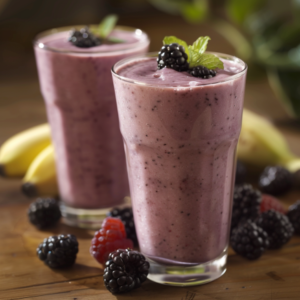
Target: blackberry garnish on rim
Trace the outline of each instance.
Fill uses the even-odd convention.
[[[208,36],[200,37],[191,45],[189,47],[185,41],[181,40],[174,36],[166,36],[163,41],[164,45],[161,49],[158,54],[157,63],[157,68],[161,69],[165,67],[173,69],[180,72],[186,71],[190,74],[195,77],[200,77],[204,79],[212,78],[217,75],[215,69],[224,69],[223,63],[218,57],[213,54],[209,53],[205,53],[206,47],[207,49],[207,44],[210,39]]]
[[[195,77],[200,77],[204,79],[212,78],[212,77],[216,76],[216,72],[215,70],[211,70],[203,66],[199,66],[192,68],[188,70],[188,73]]]
[[[77,30],[75,29],[70,32],[69,41],[74,45],[81,48],[87,48],[97,46],[101,44],[101,40],[92,33],[90,31],[88,27],[86,27],[79,30]]]
[[[112,37],[110,38],[108,37],[111,32],[116,24],[118,19],[116,15],[109,15],[103,19],[103,21],[99,24],[97,28],[90,28],[86,26],[80,30],[74,29],[70,32],[69,41],[75,46],[82,48],[88,48],[97,46],[108,40],[111,42],[123,42],[122,40],[116,39]]]
[[[165,67],[171,68],[177,71],[187,71],[189,67],[187,60],[188,57],[185,51],[184,47],[176,43],[173,43],[169,45],[168,44],[163,46],[158,54],[157,62],[158,64],[158,69],[161,69]]]

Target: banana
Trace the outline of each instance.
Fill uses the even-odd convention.
[[[43,124],[32,128],[15,135],[6,141],[2,146],[0,150],[0,174],[6,177],[20,177],[24,176],[28,168],[36,156],[51,143],[50,128],[48,124]]]
[[[300,158],[294,155],[290,150],[286,141],[280,131],[268,121],[262,117],[244,108],[241,132],[237,150],[237,158],[249,165],[259,167],[264,167],[268,165],[281,165],[283,166],[292,172],[294,172],[300,169]]]
[[[23,180],[22,190],[26,195],[30,197],[41,196],[58,196],[58,188],[56,176],[55,160],[54,149],[52,145],[50,145],[42,151],[34,160],[27,171],[25,176]]]

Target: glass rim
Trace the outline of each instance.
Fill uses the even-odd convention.
[[[144,44],[145,42],[150,43],[150,39],[146,32],[140,29],[128,26],[115,26],[115,29],[118,30],[126,31],[135,33],[136,35],[144,38],[140,39],[136,42],[128,44],[124,44],[124,47],[120,49],[110,50],[107,49],[105,50],[85,51],[84,48],[78,48],[81,50],[65,50],[58,48],[46,46],[45,44],[40,41],[42,37],[43,38],[49,36],[53,34],[71,30],[75,28],[80,28],[85,27],[88,25],[75,25],[71,26],[66,26],[54,28],[43,31],[36,35],[33,41],[33,46],[38,48],[44,50],[65,54],[103,54],[114,53],[134,48]],[[87,26],[96,26],[98,25],[91,24]]]
[[[245,66],[242,70],[232,75],[230,75],[226,78],[212,83],[202,83],[198,85],[192,86],[178,86],[162,85],[164,84],[158,85],[146,83],[142,81],[131,79],[127,77],[119,75],[117,72],[116,68],[126,64],[131,61],[138,59],[149,58],[153,58],[157,57],[157,52],[151,52],[144,54],[131,56],[123,59],[114,64],[111,69],[112,74],[114,77],[127,82],[144,86],[149,86],[159,88],[170,88],[187,87],[191,88],[205,86],[214,85],[233,80],[240,77],[247,72],[248,66],[244,61],[235,56],[223,53],[206,51],[206,53],[213,54],[217,56],[228,60],[230,59],[238,63],[241,63]]]

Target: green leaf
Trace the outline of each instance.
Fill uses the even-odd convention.
[[[188,60],[186,61],[189,61],[189,58],[191,54],[189,50],[189,48],[186,42],[174,36],[167,36],[163,39],[163,43],[164,45],[169,44],[176,43],[184,47],[185,51],[188,56]]]
[[[192,53],[192,57],[193,59],[190,63],[190,67],[200,66],[200,65],[205,67],[209,69],[214,69],[218,68],[220,69],[224,69],[224,67],[223,63],[218,57],[213,54],[207,53],[200,54],[193,51]]]
[[[182,15],[188,22],[193,23],[198,23],[204,20],[208,14],[209,10],[208,0],[148,0],[154,7],[169,14],[176,15]]]
[[[210,69],[214,69],[218,68],[223,69],[224,67],[222,61],[216,56],[212,54],[205,53],[207,46],[208,42],[210,39],[210,37],[206,36],[202,37],[199,37],[192,45],[188,47],[190,55],[189,64],[191,68],[197,66],[201,66],[199,65],[206,67]]]
[[[198,23],[202,21],[207,17],[208,13],[208,5],[207,0],[193,0],[192,4],[189,2],[185,2],[183,6],[182,5],[181,13],[186,20],[191,23]]]
[[[231,20],[241,24],[242,23],[253,13],[263,6],[267,0],[228,0],[226,4],[226,9],[227,13]]]
[[[211,40],[210,37],[206,36],[204,37],[200,37],[194,42],[192,46],[189,46],[189,48],[193,51],[198,52],[196,53],[202,54],[206,51],[207,45],[209,40]]]
[[[113,15],[109,15],[102,20],[97,29],[97,30],[96,34],[100,36],[101,38],[105,39],[111,32],[114,28],[116,24],[118,19],[117,15],[111,14]]]

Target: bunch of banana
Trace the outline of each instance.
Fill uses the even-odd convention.
[[[238,141],[237,155],[238,159],[250,166],[262,168],[268,165],[280,165],[288,169],[289,171],[294,172],[300,169],[300,158],[294,155],[290,150],[286,141],[281,133],[275,128],[273,124],[268,121],[264,118],[244,108],[242,126],[239,142]]]
[[[51,143],[50,128],[48,124],[44,124],[24,131],[8,139],[0,148],[0,175],[1,175],[7,178],[18,178],[23,177],[23,182],[22,189],[25,194],[30,197],[39,196],[54,196],[58,195],[58,190],[56,177],[54,153],[52,144]]]

